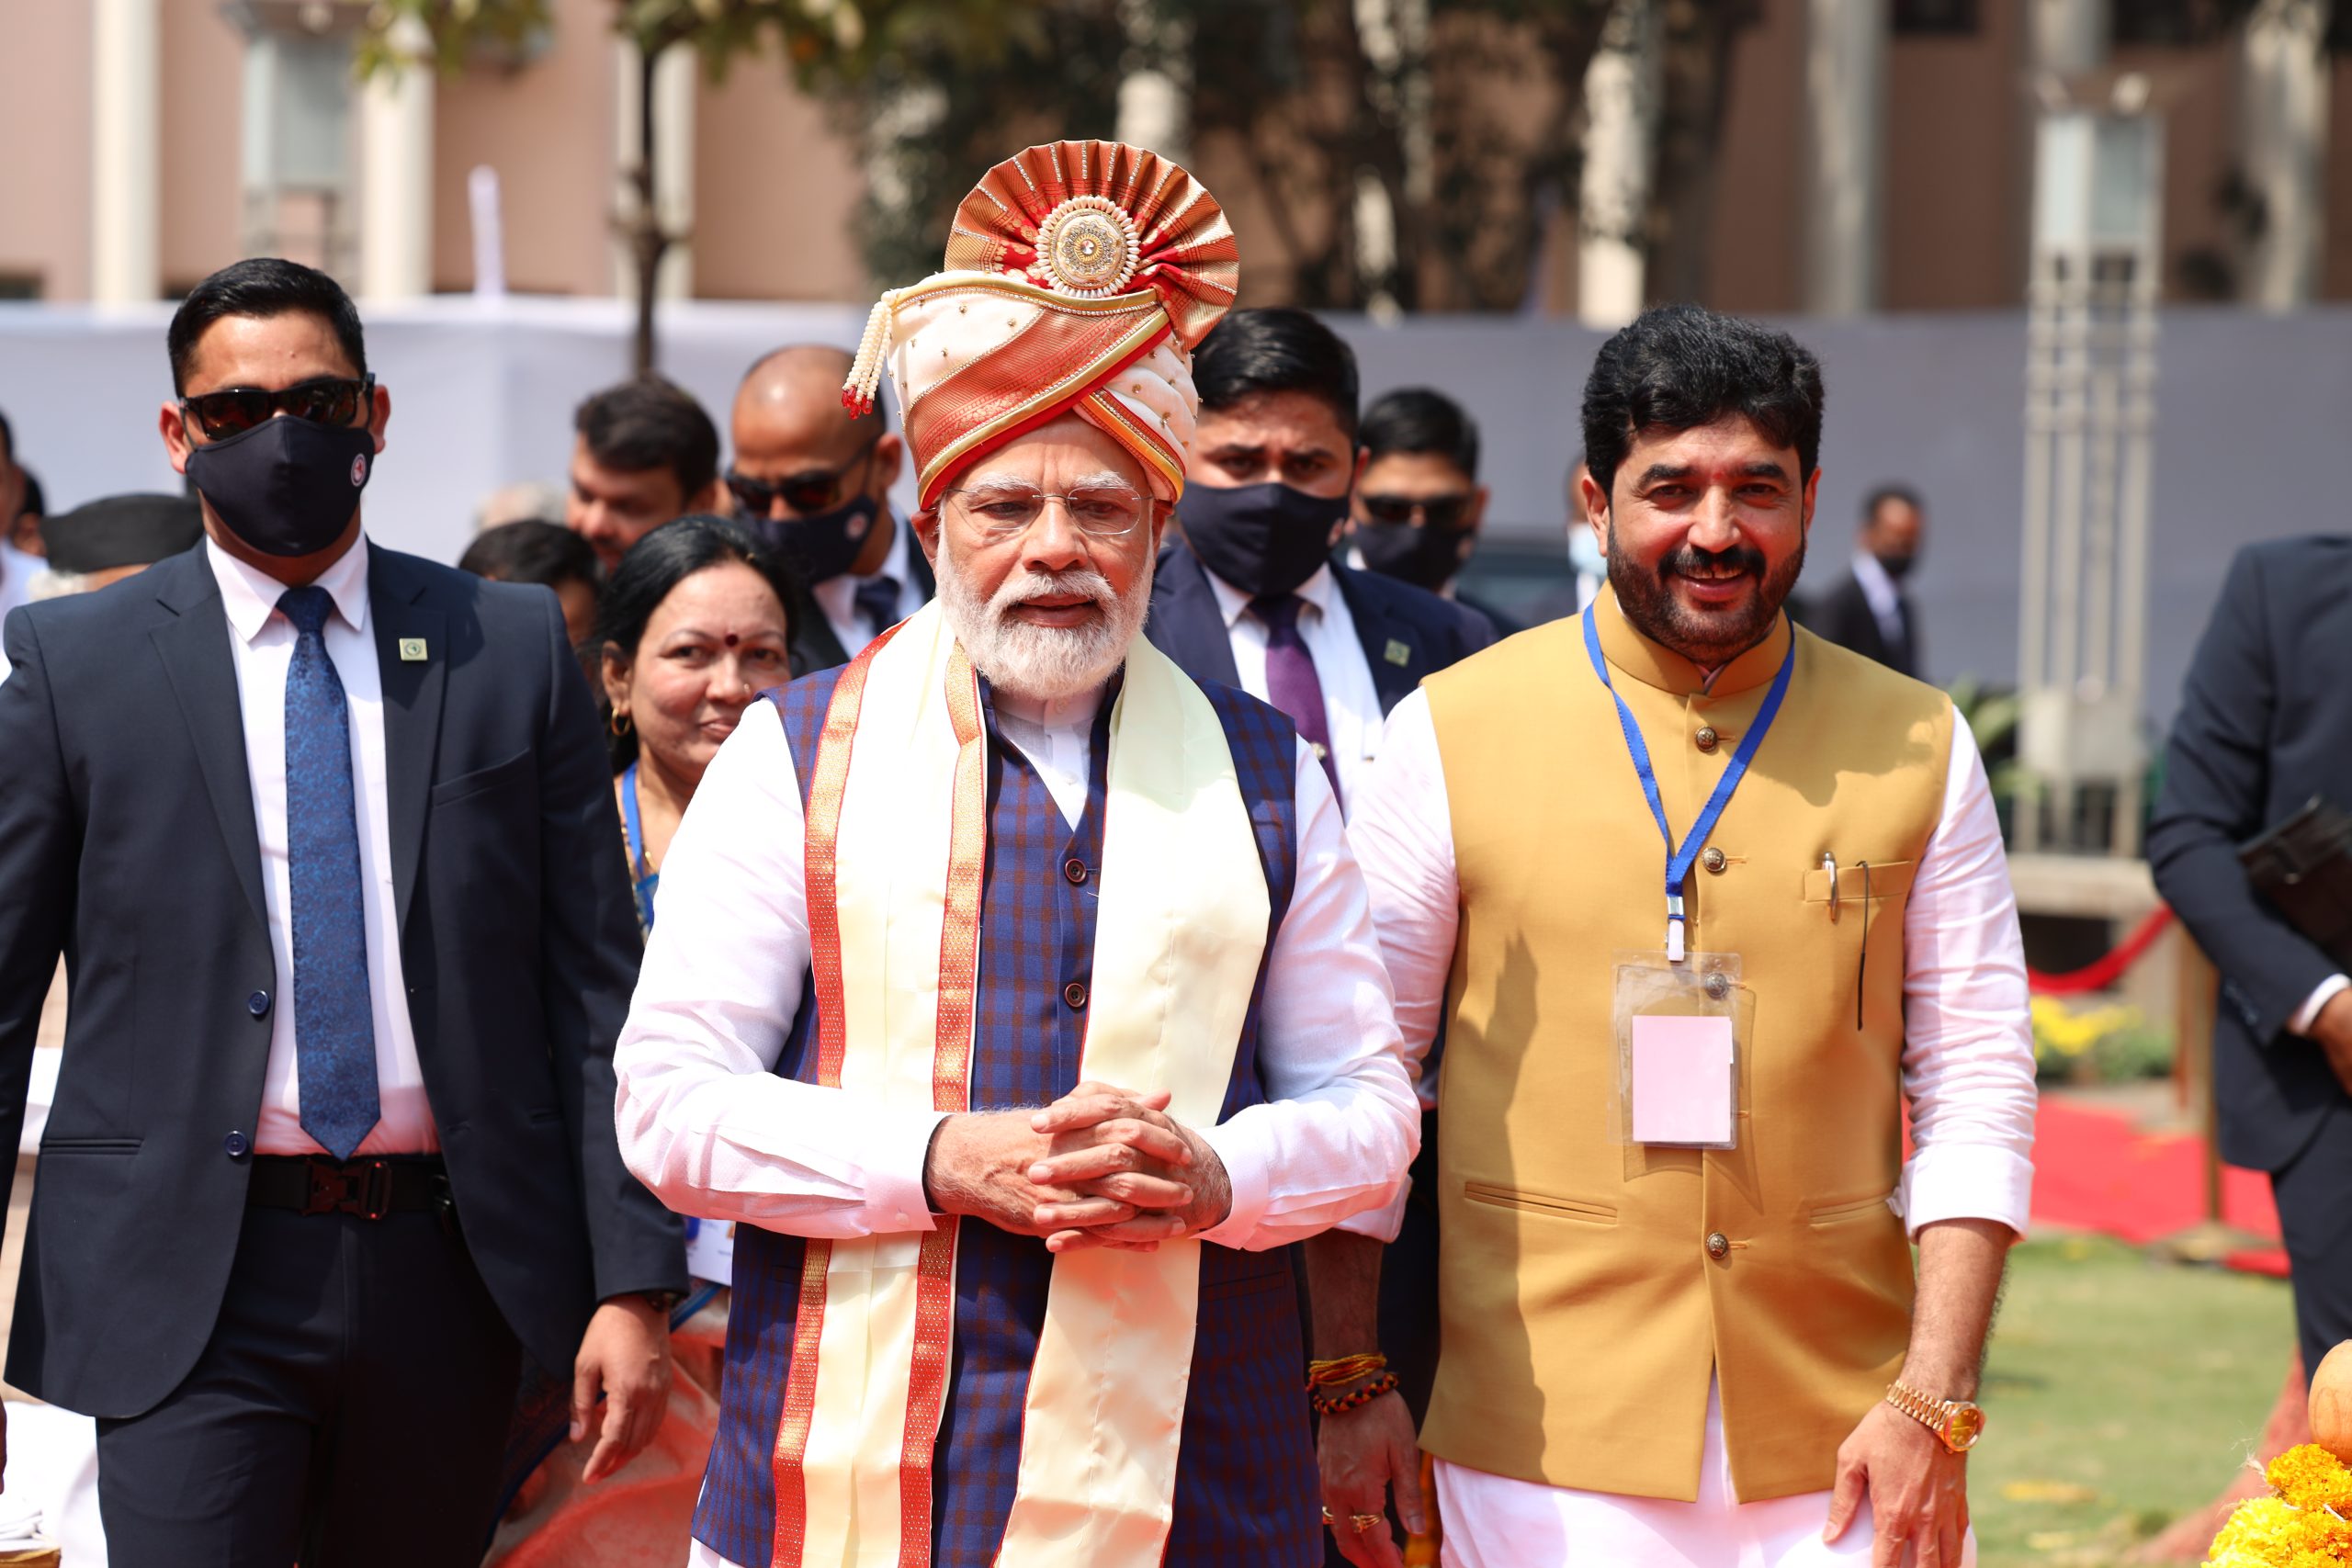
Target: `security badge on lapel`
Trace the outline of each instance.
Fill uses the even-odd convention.
[[[403,662],[424,662],[429,659],[426,639],[420,637],[401,637],[397,644],[398,658]]]
[[[1650,752],[1631,708],[1611,683],[1593,615],[1583,615],[1584,640],[1595,675],[1614,702],[1629,756],[1666,849],[1667,925],[1663,948],[1618,953],[1612,987],[1612,1034],[1617,1052],[1611,1131],[1619,1144],[1724,1150],[1737,1148],[1739,1063],[1751,1032],[1754,999],[1743,985],[1738,954],[1691,951],[1686,947],[1686,881],[1779,713],[1794,669],[1793,641],[1754,720],[1687,834],[1678,842],[1668,825]]]

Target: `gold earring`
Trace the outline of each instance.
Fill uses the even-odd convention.
[[[616,710],[612,715],[609,721],[610,731],[614,738],[618,739],[625,738],[633,727],[632,721],[627,713]]]

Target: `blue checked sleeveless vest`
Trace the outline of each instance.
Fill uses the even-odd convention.
[[[1300,1391],[1301,1339],[1288,1248],[1252,1254],[1205,1245],[1195,1341],[1166,1568],[1304,1568],[1322,1562],[1317,1483],[1305,1400]],[[1097,720],[1087,810],[1072,830],[1029,762],[989,725],[989,821],[970,1099],[974,1111],[1043,1105],[1077,1085],[1084,1014],[1065,1003],[1065,986],[1090,980],[1102,842],[1109,702]],[[969,1220],[959,1223],[954,1358],[935,1467],[933,1568],[990,1568],[1014,1495],[1027,1381],[1044,1316],[1051,1263],[1042,1243]],[[720,1418],[692,1533],[708,1548],[743,1568],[768,1568],[773,1547],[772,1453],[792,1350],[804,1242],[745,1225],[738,1228]],[[1275,711],[1239,693],[1214,684],[1204,688],[1224,725],[1266,875],[1272,908],[1268,948],[1287,908],[1296,874],[1295,733]],[[837,670],[798,681],[775,697],[795,760],[804,803]],[[1265,1099],[1255,1059],[1265,971],[1262,960],[1221,1117]],[[816,1075],[817,1019],[811,987],[775,1068],[808,1081]],[[1086,868],[1085,881],[1070,880],[1071,862]]]

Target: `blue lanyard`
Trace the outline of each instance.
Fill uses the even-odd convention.
[[[634,896],[643,927],[650,931],[653,922],[652,893],[659,875],[648,874],[642,845],[643,841],[639,806],[638,764],[633,761],[625,771],[622,779],[622,801],[627,850],[630,862]]]
[[[1594,612],[1589,609],[1582,617],[1586,648],[1598,678],[1615,702],[1624,738],[1645,797],[1668,853],[1665,882],[1668,907],[1667,957],[1670,963],[1681,964],[1685,955],[1684,886],[1691,867],[1748,768],[1778,713],[1791,682],[1795,654],[1794,637],[1748,732],[1739,744],[1710,797],[1679,848],[1668,826],[1649,750],[1627,703],[1614,691],[1601,650]]]

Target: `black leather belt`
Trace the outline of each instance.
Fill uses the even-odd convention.
[[[436,1212],[447,1216],[453,1207],[445,1163],[439,1156],[362,1157],[341,1163],[323,1156],[263,1156],[253,1158],[247,1205],[288,1210],[308,1215],[344,1213],[375,1221],[395,1213]]]

